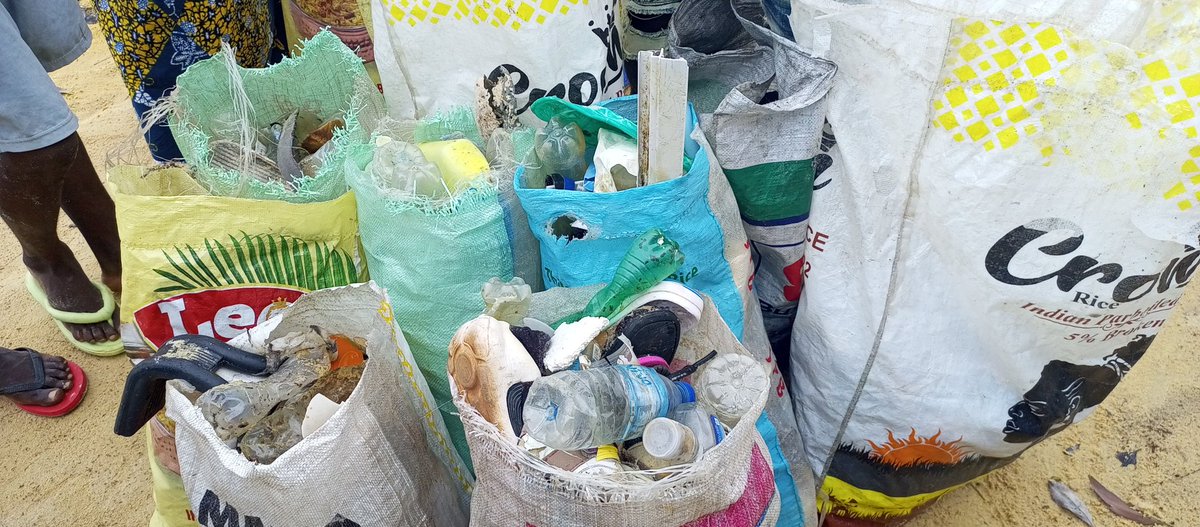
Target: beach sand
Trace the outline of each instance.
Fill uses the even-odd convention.
[[[1047,479],[1058,478],[1073,487],[1087,502],[1101,527],[1136,526],[1109,513],[1087,488],[1089,474],[1144,511],[1180,527],[1200,524],[1200,506],[1193,492],[1200,487],[1200,453],[1192,450],[1193,433],[1200,435],[1200,413],[1195,410],[1200,397],[1200,348],[1200,292],[1192,289],[1144,359],[1090,419],[1035,447],[1017,462],[968,487],[953,492],[908,525],[915,527],[1083,526],[1052,503],[1046,488]],[[69,348],[49,319],[25,293],[19,247],[9,231],[0,228],[0,345],[32,347],[77,361],[86,371],[91,385],[85,401],[74,413],[60,419],[45,419],[23,413],[10,404],[0,401],[0,475],[0,527],[72,525],[103,526],[145,526],[153,509],[144,437],[124,438],[113,434],[113,423],[129,363],[123,358],[95,358]],[[128,141],[136,125],[128,94],[98,33],[91,49],[77,62],[52,75],[81,120],[80,133],[102,175],[108,153]],[[77,230],[63,216],[60,235],[80,256],[86,270],[98,277],[97,268]],[[1116,456],[1118,451],[1139,451],[1137,466],[1122,467]],[[1069,456],[1063,450],[1078,443],[1079,449]]]

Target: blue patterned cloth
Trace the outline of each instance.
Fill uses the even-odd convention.
[[[238,62],[244,67],[262,67],[280,60],[285,50],[281,4],[274,0],[97,0],[96,5],[100,25],[111,52],[128,88],[134,109],[140,119],[167,93],[174,88],[177,77],[191,65],[218,52],[223,42],[237,49]],[[146,140],[155,159],[165,161],[182,158],[166,123],[161,121],[146,132]]]

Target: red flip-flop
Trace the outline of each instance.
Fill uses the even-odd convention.
[[[69,413],[79,406],[87,390],[87,378],[83,371],[75,362],[67,361],[69,371],[72,375],[72,386],[66,392],[60,402],[50,406],[30,405],[16,405],[25,412],[44,417],[59,417]],[[35,389],[40,389],[44,384],[44,370],[39,358],[35,370],[35,381],[30,383],[26,386],[9,387],[5,392],[14,393]],[[12,351],[26,351],[32,355],[37,352],[23,348]]]

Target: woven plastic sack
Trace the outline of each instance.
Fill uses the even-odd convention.
[[[154,508],[148,527],[197,527],[194,514],[190,507],[181,477],[178,472],[178,461],[174,454],[174,436],[167,431],[168,437],[158,438],[154,431],[146,430],[147,456],[151,477]],[[169,443],[169,459],[164,460],[164,454],[158,443]],[[156,417],[151,420],[150,426],[158,426],[165,430]]]
[[[513,76],[518,115],[529,125],[538,122],[528,111],[531,104],[542,97],[557,97],[579,104],[590,104],[616,96],[626,87],[620,42],[615,22],[616,0],[482,0],[456,3],[449,0],[371,0],[376,62],[387,99],[389,116],[399,119],[425,118],[474,101],[483,94],[477,93],[477,84],[486,78],[494,81],[507,72]]]
[[[547,286],[578,286],[609,281],[613,272],[635,239],[650,228],[659,228],[679,245],[686,259],[681,269],[670,278],[710,297],[724,320],[752,354],[770,367],[773,386],[764,417],[758,425],[769,446],[777,484],[783,489],[784,515],[797,519],[801,511],[800,499],[811,485],[811,475],[802,453],[803,447],[788,391],[768,343],[755,293],[750,289],[751,277],[749,244],[737,213],[737,205],[728,182],[717,164],[711,162],[705,136],[696,128],[684,146],[692,161],[689,169],[682,177],[648,186],[611,193],[574,192],[540,188],[518,188],[516,192],[529,219],[530,230],[540,241],[544,279]],[[535,104],[535,111],[558,108],[562,118],[577,120],[592,140],[599,125],[617,129],[635,129],[636,97],[627,97],[604,102],[583,112],[566,106],[561,101],[547,100]],[[556,231],[555,225],[567,224],[587,232],[580,237]],[[517,169],[517,182],[523,181],[524,169]],[[549,119],[549,112],[538,116]]]
[[[375,280],[388,290],[398,317],[405,321],[404,330],[418,366],[428,382],[455,445],[463,459],[470,459],[460,420],[456,417],[445,373],[449,341],[459,326],[482,312],[481,284],[496,276],[506,280],[518,275],[537,288],[540,283],[535,242],[522,215],[514,218],[513,211],[520,211],[511,190],[512,168],[500,168],[449,201],[439,202],[397,194],[365,170],[374,156],[374,145],[363,145],[349,150],[346,171],[348,181],[357,193],[363,246]],[[423,142],[454,134],[479,137],[470,113],[454,111],[416,123],[386,127],[380,131],[414,141]]]
[[[384,115],[384,102],[358,56],[326,29],[304,43],[301,55],[262,69],[246,69],[232,64],[229,49],[193,65],[178,79],[169,117],[172,132],[187,163],[193,167],[198,181],[213,195],[286,201],[295,203],[327,201],[342,195],[347,189],[343,172],[345,151],[352,145],[366,142],[377,123]],[[246,146],[259,130],[281,121],[296,110],[306,110],[326,118],[341,116],[347,125],[335,135],[331,151],[313,177],[300,177],[291,189],[277,181],[265,182],[213,163],[215,141],[227,141]]]
[[[462,398],[455,399],[466,426],[477,473],[477,484],[472,497],[471,525],[483,527],[634,527],[702,526],[713,527],[774,526],[780,518],[779,499],[773,480],[767,449],[753,423],[768,398],[765,393],[751,412],[737,424],[720,444],[708,451],[691,467],[657,482],[623,482],[571,473],[546,464],[507,440]],[[692,362],[714,349],[722,353],[749,354],[721,319],[711,301],[706,297],[704,312],[696,328],[685,335],[676,357]],[[581,289],[556,288],[534,295],[529,315],[544,320],[555,320],[572,312],[584,304],[595,288]]]
[[[670,30],[670,53],[689,62],[689,99],[697,109],[705,133],[737,199],[742,221],[751,244],[754,261],[754,283],[768,336],[785,372],[788,368],[791,331],[803,282],[805,252],[814,178],[814,157],[818,154],[826,106],[825,97],[833,81],[836,65],[810,56],[793,43],[763,27],[762,5],[758,1],[695,0],[684,3],[673,17]],[[763,103],[769,91],[778,95]]]
[[[121,243],[124,285],[121,304],[122,338],[131,357],[144,357],[175,335],[204,334],[226,341],[263,321],[275,309],[311,290],[360,282],[367,273],[359,253],[357,216],[353,194],[347,192],[328,202],[298,203],[211,196],[183,169],[123,166],[110,169],[107,176],[114,200]]]
[[[811,264],[794,330],[793,385],[812,465],[827,468],[825,507],[849,516],[897,517],[1014,460],[1026,449],[1088,416],[1142,358],[1200,264],[1199,141],[1200,80],[1200,6],[1196,2],[1090,1],[1009,2],[960,0],[837,2],[803,0],[792,11],[798,41],[840,65],[827,116],[837,140],[814,200],[810,226],[827,242],[805,256]]]
[[[438,412],[434,411],[423,377],[415,372],[413,359],[385,293],[368,283],[313,292],[300,299],[283,314],[269,341],[315,325],[336,334],[365,338],[368,358],[358,386],[327,422],[268,465],[253,463],[225,444],[216,434],[199,409],[173,387],[168,387],[166,413],[176,424],[176,441],[180,470],[192,509],[200,525],[328,525],[461,527],[467,523],[467,496],[472,480],[450,446]]]

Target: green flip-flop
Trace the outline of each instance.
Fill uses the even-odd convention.
[[[98,343],[83,342],[75,339],[71,331],[65,324],[94,324],[106,322],[111,323],[112,316],[116,308],[116,303],[111,291],[102,284],[95,282],[93,284],[102,296],[103,306],[95,312],[75,312],[63,311],[53,307],[49,303],[48,297],[38,281],[30,274],[26,274],[25,285],[30,294],[53,319],[63,335],[74,347],[86,353],[98,356],[114,356],[124,352],[124,346],[121,340],[110,341]]]

